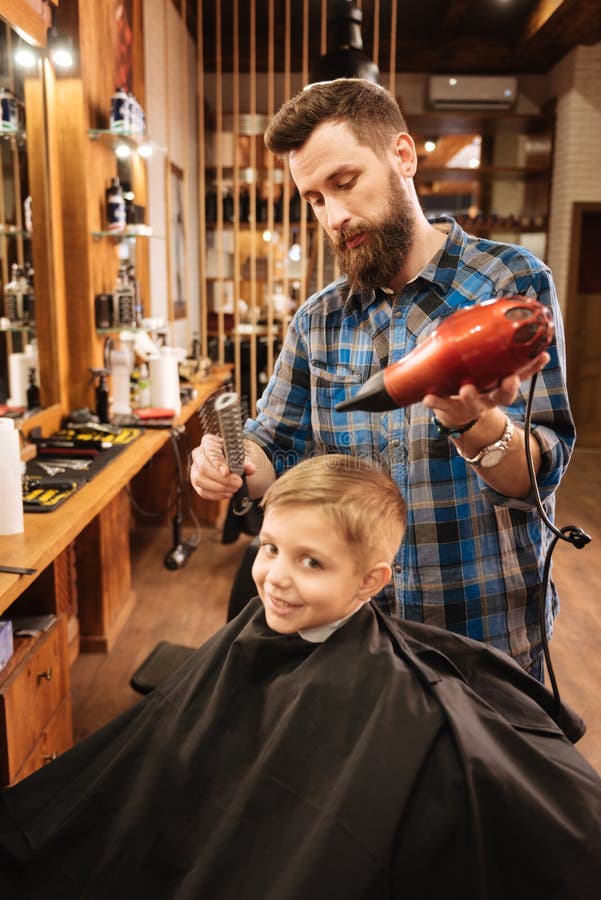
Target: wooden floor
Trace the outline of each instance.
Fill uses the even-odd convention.
[[[80,656],[73,668],[72,677],[75,737],[78,741],[141,698],[128,686],[131,675],[160,639],[197,647],[224,623],[231,579],[250,538],[244,535],[234,544],[222,545],[218,530],[204,529],[201,544],[184,568],[172,572],[163,567],[163,558],[171,543],[170,528],[160,529],[137,529],[132,534],[132,563],[137,605],[127,627],[109,655],[87,654]],[[601,543],[601,452],[578,450],[559,491],[557,526],[578,525],[591,536],[592,542],[581,551],[561,541],[555,549],[553,575],[561,596],[561,610],[551,644],[551,656],[562,698],[582,716],[587,724],[587,732],[577,747],[597,770],[601,772],[601,571],[599,564]]]

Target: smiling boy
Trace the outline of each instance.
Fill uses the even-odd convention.
[[[298,633],[307,640],[315,640],[317,634],[327,634],[353,614],[390,580],[392,573],[391,564],[402,538],[405,519],[405,504],[389,476],[374,466],[355,457],[336,455],[316,457],[271,485],[263,501],[264,515],[259,547],[252,574],[265,609],[266,621],[270,628],[282,634]]]
[[[170,679],[129,711],[0,797],[0,896],[16,900],[334,900],[597,900],[601,881],[601,781],[570,743],[582,734],[582,722],[565,708],[555,722],[553,696],[504,654],[438,628],[388,619],[368,597],[390,576],[390,563],[403,532],[404,504],[387,472],[357,457],[334,455],[307,460],[283,475],[265,496],[265,516],[255,573],[261,594],[192,656]]]

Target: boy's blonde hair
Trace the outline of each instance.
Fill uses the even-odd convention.
[[[381,561],[392,562],[404,534],[406,518],[406,506],[397,486],[388,472],[371,460],[344,454],[326,454],[305,460],[287,471],[271,485],[266,492],[261,504],[265,512],[280,507],[298,505],[314,505],[330,515],[348,544],[355,549],[358,567]]]

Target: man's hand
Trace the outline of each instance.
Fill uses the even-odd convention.
[[[221,437],[213,434],[208,434],[203,436],[201,444],[192,451],[192,461],[190,475],[192,485],[198,494],[204,499],[217,501],[231,498],[242,485],[241,477],[231,472],[227,465],[223,450],[223,441]],[[255,473],[257,467],[247,458],[245,462],[245,474],[249,476]]]

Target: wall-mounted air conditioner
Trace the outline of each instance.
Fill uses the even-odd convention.
[[[516,77],[510,76],[494,76],[436,75],[429,78],[429,94],[428,98],[430,106],[439,109],[508,109],[516,103],[518,86]]]

